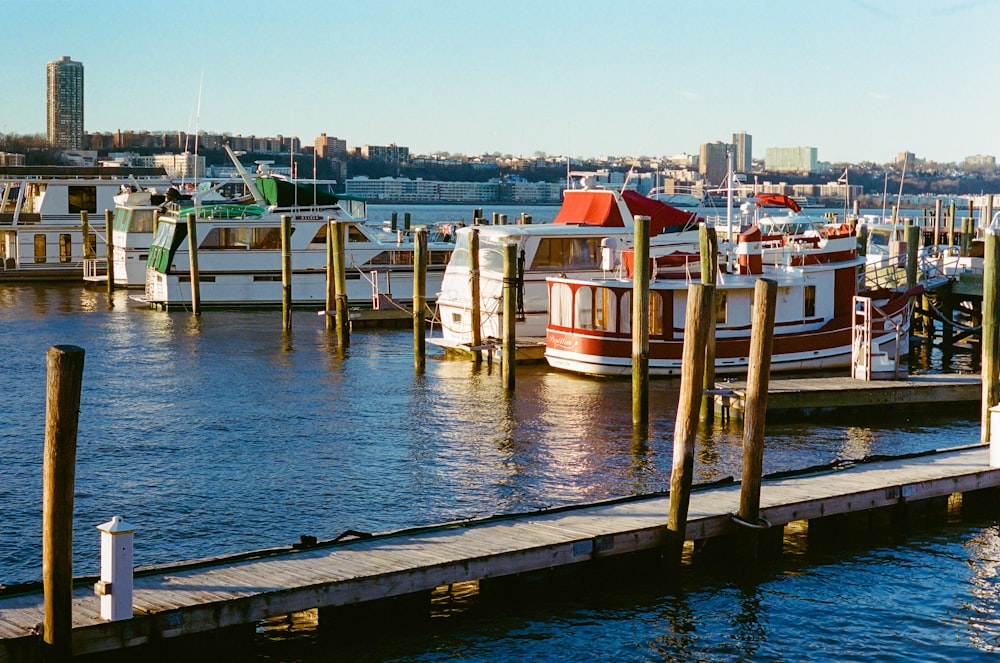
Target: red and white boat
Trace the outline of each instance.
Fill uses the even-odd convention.
[[[719,257],[717,280],[716,373],[745,373],[750,344],[754,282],[763,277],[778,282],[771,367],[772,372],[851,367],[856,325],[864,327],[869,374],[875,377],[901,373],[900,359],[907,354],[911,292],[859,292],[860,269],[866,260],[857,255],[857,237],[848,225],[833,225],[797,216],[794,230],[755,226],[739,234],[736,243],[721,242],[728,247]],[[632,281],[629,258],[625,254],[626,278],[548,278],[549,306],[545,356],[550,366],[580,373],[607,376],[627,375],[631,370],[632,343],[631,322]],[[668,253],[651,250],[653,265],[650,298],[649,373],[655,376],[680,375],[689,282],[700,280],[698,255],[679,251]]]

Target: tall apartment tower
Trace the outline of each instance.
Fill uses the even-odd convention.
[[[721,185],[726,178],[728,171],[728,162],[727,158],[728,144],[717,141],[712,143],[701,144],[699,155],[699,172],[710,185]]]
[[[734,170],[737,173],[749,174],[752,169],[752,136],[745,132],[740,133],[734,133],[732,137],[732,143],[735,147]]]
[[[82,149],[84,136],[84,76],[83,63],[71,60],[69,56],[63,56],[60,60],[49,62],[47,66],[47,141],[50,146],[68,149]]]

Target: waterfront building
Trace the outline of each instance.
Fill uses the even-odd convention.
[[[817,147],[792,147],[786,148],[770,147],[766,149],[765,162],[767,172],[785,172],[808,173],[816,172],[818,168]]]
[[[973,155],[965,157],[964,164],[966,168],[972,170],[994,170],[996,167],[996,159],[994,156],[984,155]]]
[[[728,172],[727,153],[730,145],[720,141],[700,145],[699,172],[708,183],[714,185],[721,185],[726,177]]]
[[[186,152],[179,154],[163,154],[153,155],[153,165],[164,169],[168,177],[175,178],[203,178],[205,173],[205,157]]]
[[[0,166],[25,166],[25,155],[21,154],[4,152],[0,151]]]
[[[748,174],[752,172],[752,136],[744,131],[740,133],[734,133],[732,139],[735,150],[734,161],[733,165],[735,173]]]
[[[60,60],[49,62],[47,66],[47,141],[50,146],[69,149],[84,149],[84,72],[82,63],[71,60],[69,56],[63,56]]]

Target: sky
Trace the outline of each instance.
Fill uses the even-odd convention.
[[[46,63],[66,55],[85,64],[85,131],[147,130],[296,136],[309,145],[320,132],[346,140],[349,146],[400,144],[413,153],[603,156],[662,156],[697,153],[702,142],[731,141],[733,132],[751,134],[754,158],[764,158],[767,147],[816,147],[820,161],[886,163],[905,150],[931,161],[956,162],[977,154],[1000,156],[1000,38],[1000,0],[266,0],[0,0],[6,30],[0,42],[0,134],[45,133]]]

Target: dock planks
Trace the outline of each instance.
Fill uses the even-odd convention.
[[[857,409],[884,406],[915,406],[944,403],[979,404],[982,398],[982,377],[974,374],[927,374],[896,380],[858,380],[850,377],[772,378],[769,383],[767,402],[767,412],[805,412],[818,410]],[[719,406],[729,409],[740,418],[745,408],[746,381],[716,383],[715,400]]]
[[[505,576],[656,548],[665,542],[669,496],[651,496],[530,514],[447,525],[238,560],[219,559],[187,568],[177,566],[138,575],[134,587],[135,618],[118,622],[102,622],[99,617],[99,599],[88,585],[74,590],[74,653],[85,654],[145,643],[153,639],[192,634],[242,624],[253,624],[264,618],[315,608],[330,607],[430,590],[446,584]],[[802,475],[763,480],[760,515],[776,526],[796,521],[1000,486],[1000,468],[990,468],[988,446],[974,446]],[[723,484],[696,491],[691,496],[686,539],[697,540],[734,533],[737,527],[729,516],[739,508],[740,484]],[[43,620],[43,595],[39,593],[0,597],[0,663],[11,661],[38,637],[31,630]]]

